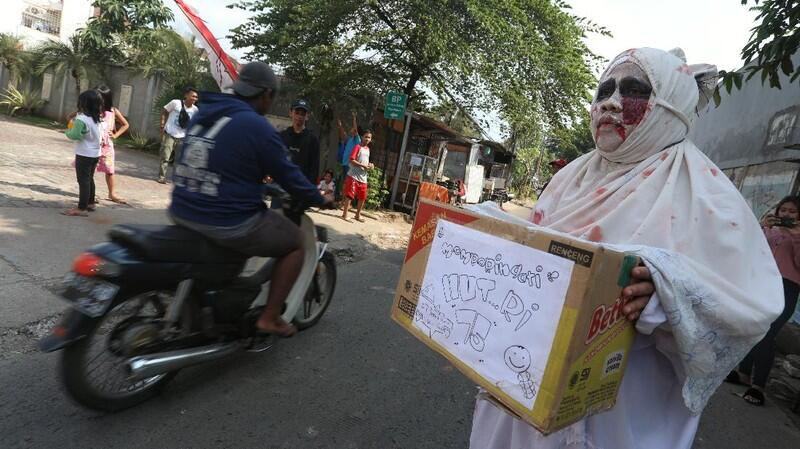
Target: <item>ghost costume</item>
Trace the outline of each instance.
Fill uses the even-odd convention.
[[[678,56],[660,50],[644,48],[625,51],[612,62],[606,72],[627,61],[643,69],[653,87],[643,119],[613,153],[596,149],[576,160],[556,174],[536,206],[532,219],[535,224],[640,255],[651,272],[656,291],[636,323],[638,331],[615,406],[611,410],[591,416],[547,437],[478,394],[470,443],[471,449],[690,449],[704,406],[730,370],[765,333],[783,306],[782,280],[759,225],[740,194],[719,169],[686,138],[698,103],[698,85],[690,67]]]

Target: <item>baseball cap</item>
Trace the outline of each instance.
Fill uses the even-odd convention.
[[[272,69],[265,63],[260,61],[256,61],[245,64],[240,70],[238,79],[232,85],[233,91],[244,97],[253,97],[259,95],[265,90],[270,89],[274,91],[277,90],[277,79]]]
[[[552,165],[562,168],[567,165],[567,161],[564,159],[557,159],[550,162],[549,165]]]
[[[295,99],[291,105],[291,110],[298,109],[302,109],[306,111],[310,111],[310,106],[307,100],[303,99]]]

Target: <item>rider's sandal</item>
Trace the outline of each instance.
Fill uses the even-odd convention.
[[[741,396],[745,401],[753,405],[758,406],[764,406],[765,398],[763,392],[755,388],[750,388]]]
[[[298,331],[296,327],[290,323],[286,323],[281,320],[285,326],[286,332],[268,331],[258,327],[256,327],[255,332],[255,337],[263,337],[271,335],[281,338],[289,338],[295,335]]]

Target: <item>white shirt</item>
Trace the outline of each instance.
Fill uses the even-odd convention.
[[[169,114],[165,126],[165,132],[171,136],[180,139],[185,137],[186,129],[180,127],[178,121],[182,107],[182,100],[178,99],[174,99],[164,106],[164,108]],[[195,104],[190,107],[185,108],[190,118],[199,110]]]
[[[80,113],[76,115],[75,120],[79,120],[86,125],[87,133],[83,135],[82,139],[77,141],[74,154],[86,157],[91,157],[93,158],[101,156],[101,141],[102,133],[105,132],[105,128],[101,120],[101,123],[96,123],[92,118]]]
[[[364,183],[368,183],[368,174],[367,169],[357,165],[351,164],[349,168],[348,175],[358,182]],[[359,151],[354,159],[361,164],[369,164],[370,154],[370,150],[368,146],[359,146]]]

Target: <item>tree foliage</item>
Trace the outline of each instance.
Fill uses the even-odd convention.
[[[595,145],[591,130],[591,121],[588,112],[584,111],[578,121],[567,127],[558,127],[550,131],[548,138],[545,141],[545,147],[556,157],[571,161],[588,152],[593,149]]]
[[[525,146],[518,149],[515,154],[516,157],[514,162],[510,188],[515,193],[518,198],[534,198],[543,183],[543,179],[550,174],[542,172],[549,170],[543,167],[551,157],[550,153],[544,148],[540,146]]]
[[[90,75],[97,72],[100,62],[96,59],[94,51],[86,45],[80,34],[77,33],[70,37],[67,43],[59,41],[47,41],[34,50],[38,58],[37,72],[42,73],[48,70],[53,70],[58,76],[69,73],[75,83],[76,92],[80,92],[81,80],[89,80]]]
[[[781,88],[780,73],[791,77],[789,82],[795,82],[800,76],[800,66],[795,66],[792,59],[800,47],[800,0],[754,0],[754,5],[750,9],[758,13],[756,20],[761,22],[752,29],[750,39],[740,53],[746,65],[741,71],[721,72],[721,82],[714,94],[714,99],[718,106],[720,100],[719,87],[723,85],[729,94],[734,87],[740,90],[743,80],[749,80],[760,73],[762,85],[768,81],[770,87]],[[749,0],[741,0],[742,5],[746,5]]]
[[[172,30],[153,30],[149,44],[145,47],[138,49],[130,55],[131,65],[146,77],[161,76],[168,85],[182,88],[189,86],[204,90],[212,90],[216,88],[216,83],[210,73],[208,61],[203,56],[202,50],[196,47],[192,41],[187,40]]]
[[[558,0],[272,0],[242,0],[233,6],[253,12],[249,21],[233,30],[232,41],[236,48],[252,47],[248,58],[266,60],[281,67],[287,76],[319,96],[315,99],[334,106],[363,96],[365,92],[384,93],[392,89],[408,93],[412,104],[448,99],[458,105],[462,112],[473,116],[477,109],[496,111],[518,137],[537,136],[543,127],[563,125],[580,113],[595,82],[591,69],[599,60],[581,40],[587,32],[607,33],[604,29],[571,13],[567,5]]]
[[[168,25],[174,18],[172,11],[164,5],[162,0],[96,0],[91,4],[99,10],[99,15],[90,19],[80,33],[87,47],[107,60],[111,59],[117,62],[122,62],[126,60],[129,51],[148,47],[153,39],[152,31],[166,29]]]
[[[9,72],[12,80],[17,81],[23,76],[31,73],[33,60],[30,53],[24,50],[22,41],[19,37],[5,33],[0,33],[0,62]]]

